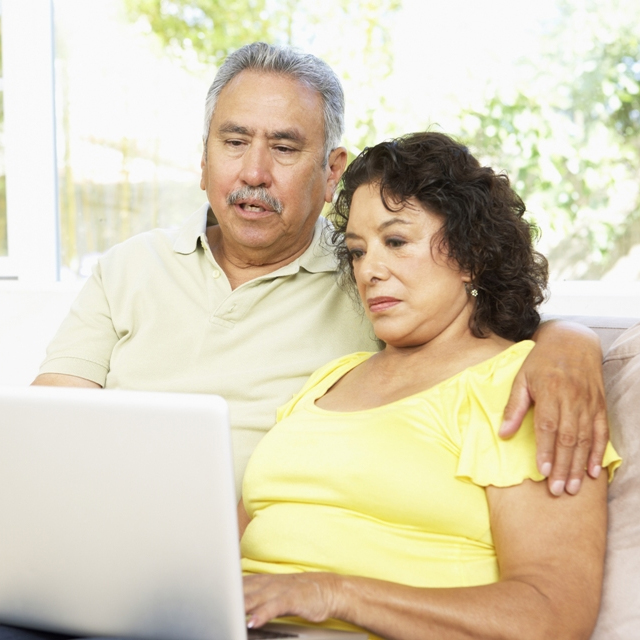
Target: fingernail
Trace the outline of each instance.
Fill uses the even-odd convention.
[[[592,474],[591,474],[594,479],[597,479],[599,476],[602,470],[602,468],[600,465],[596,465],[593,469]]]
[[[544,463],[543,463],[540,469],[541,474],[547,477],[551,474],[552,465],[550,462],[546,462]]]
[[[568,482],[567,487],[567,492],[573,495],[577,494],[580,490],[581,482],[579,479],[573,479]]]
[[[552,494],[556,496],[561,496],[564,491],[565,484],[564,481],[559,480],[555,480],[551,485],[550,489]]]
[[[251,629],[254,627],[255,623],[255,620],[252,616],[247,622],[247,628]]]
[[[505,422],[503,422],[500,427],[499,430],[499,435],[502,436],[503,436],[504,432],[505,431],[507,427],[507,423]]]

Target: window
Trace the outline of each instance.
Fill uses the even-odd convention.
[[[4,155],[4,106],[2,76],[2,50],[0,45],[0,258],[6,258],[8,254],[7,224],[6,207],[6,181]],[[2,37],[2,0],[0,0],[0,44]]]
[[[347,146],[351,154],[379,139],[431,126],[463,138],[488,162],[508,171],[543,231],[541,248],[550,256],[555,280],[602,279],[601,285],[580,285],[581,296],[592,290],[599,300],[608,294],[640,296],[640,199],[638,175],[640,140],[640,44],[634,30],[640,10],[632,0],[622,0],[614,6],[600,0],[542,0],[536,3],[495,2],[491,10],[476,2],[425,3],[420,0],[352,1],[275,0],[242,24],[243,32],[219,34],[206,10],[210,0],[167,0],[157,4],[139,0],[0,0],[3,45],[0,126],[0,276],[35,282],[83,279],[100,253],[129,236],[153,227],[177,224],[204,200],[198,185],[203,98],[224,50],[255,37],[294,45],[327,59],[344,81],[347,100]],[[220,12],[256,5],[252,0],[228,0]],[[3,156],[6,169],[6,201],[3,196]],[[616,312],[601,305],[591,313]]]
[[[123,2],[87,0],[54,0],[56,50],[55,63],[61,279],[71,279],[88,276],[97,257],[113,245],[135,234],[160,226],[165,227],[178,224],[207,199],[199,188],[203,103],[212,74],[190,71],[168,59],[156,41],[125,15]]]
[[[54,159],[55,147],[52,59],[53,46],[51,5],[49,0],[2,0],[3,97],[4,111],[4,144],[6,179],[6,225],[8,255],[0,259],[0,277],[18,279],[22,282],[43,284],[56,281],[58,277],[57,246],[57,190]]]

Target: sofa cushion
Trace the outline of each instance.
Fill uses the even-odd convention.
[[[557,319],[579,323],[591,328],[598,336],[601,342],[602,349],[605,355],[616,339],[628,329],[638,322],[638,318],[633,318],[614,316],[600,316],[566,315],[543,314],[542,319],[547,320]]]
[[[602,608],[592,640],[637,640],[640,636],[640,322],[624,332],[612,345],[604,358],[604,374],[612,441],[623,461],[609,490],[609,527]]]

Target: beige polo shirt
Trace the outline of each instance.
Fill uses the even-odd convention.
[[[112,248],[100,260],[48,348],[40,373],[60,373],[82,377],[109,388],[220,394],[229,402],[236,468],[236,483],[239,488],[248,458],[265,432],[274,424],[276,408],[289,400],[313,371],[330,360],[352,352],[377,349],[371,326],[335,281],[335,258],[320,238],[328,222],[320,217],[310,247],[295,261],[267,275],[246,283],[232,291],[228,280],[211,253],[205,235],[208,205],[202,206],[177,230],[151,230]]]

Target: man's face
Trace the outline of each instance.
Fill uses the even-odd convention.
[[[277,262],[304,250],[312,238],[313,228],[325,201],[330,202],[346,162],[346,151],[341,148],[333,151],[327,164],[323,166],[324,125],[322,97],[317,93],[291,77],[245,70],[233,79],[220,93],[210,126],[206,158],[203,153],[201,188],[207,192],[208,199],[220,226],[224,251],[252,262]]]

